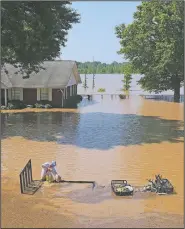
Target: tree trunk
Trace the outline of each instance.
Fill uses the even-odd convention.
[[[180,82],[176,82],[176,84],[174,88],[174,102],[175,102],[179,103],[180,101]]]

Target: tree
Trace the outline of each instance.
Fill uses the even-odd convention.
[[[125,84],[123,86],[123,90],[129,97],[129,92],[131,85],[130,86],[132,79],[132,73],[134,72],[133,68],[131,64],[125,64],[127,65],[123,66],[124,79],[121,81]]]
[[[46,60],[52,60],[59,56],[61,52],[61,47],[64,47],[67,40],[66,37],[68,30],[72,28],[72,23],[79,23],[79,14],[68,6],[68,5],[72,4],[67,1],[6,1],[2,1],[1,4],[1,56],[2,66],[5,68],[6,63],[12,64],[16,67],[19,67],[21,72],[25,74],[25,77],[29,77],[29,74],[33,71],[39,71],[42,62]]]
[[[157,93],[168,90],[174,90],[174,101],[179,103],[180,95],[180,87],[184,80],[184,1],[163,1],[153,0],[155,1],[144,2],[137,8],[137,12],[134,15],[134,19],[133,23],[127,26],[123,24],[116,27],[116,35],[120,40],[121,48],[119,52],[120,54],[124,54],[124,57],[129,60],[138,72],[144,75],[139,82],[143,89],[156,92]]]
[[[109,64],[107,64],[99,62],[87,62],[81,63],[83,62],[77,62],[78,70],[80,74],[85,74],[86,71],[89,74],[113,74],[115,73],[120,74],[121,72],[121,70],[124,64],[127,64],[125,63],[117,63],[115,60],[113,63]]]

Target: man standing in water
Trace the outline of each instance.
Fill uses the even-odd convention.
[[[47,162],[43,164],[42,163],[41,179],[42,181],[46,181],[47,175],[50,178],[50,180],[49,178],[50,182],[60,182],[61,180],[61,176],[59,175],[58,174],[56,170],[56,161],[52,161],[52,163],[48,162]]]

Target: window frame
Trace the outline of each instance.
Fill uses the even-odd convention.
[[[40,101],[49,101],[49,88],[40,88]],[[46,97],[46,95],[47,95],[47,96]]]
[[[12,88],[11,91],[11,100],[20,100],[21,95],[21,91],[20,88]]]

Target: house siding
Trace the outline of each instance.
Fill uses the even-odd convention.
[[[67,98],[71,97],[70,96],[70,86],[68,86],[67,89]]]
[[[4,89],[1,89],[1,105],[5,105],[5,98],[4,93]]]
[[[51,107],[65,107],[65,104],[66,100],[73,96],[77,94],[77,85],[70,85],[72,86],[68,86],[64,92],[64,88],[63,90],[63,94],[58,87],[58,89],[52,89],[50,88],[49,96],[49,100],[51,100],[47,102],[49,103],[53,106]],[[23,100],[24,104],[29,105],[33,105],[37,103],[37,102],[41,102],[42,104],[42,101],[40,101],[40,90],[36,88],[23,88],[25,89],[21,89],[21,93],[20,100]],[[1,102],[3,106],[5,102],[4,99],[4,89],[1,89]],[[8,98],[11,102],[11,88],[8,92]]]
[[[33,89],[29,88],[31,89],[23,89],[23,102],[28,105],[34,105],[37,101],[37,89]]]

